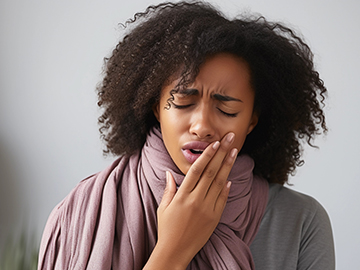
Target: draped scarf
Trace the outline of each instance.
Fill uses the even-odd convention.
[[[149,257],[157,241],[157,224],[156,211],[162,197],[166,183],[166,171],[170,171],[174,177],[176,184],[180,186],[184,176],[171,159],[163,143],[161,133],[159,129],[154,128],[149,134],[143,148],[133,155],[120,157],[106,169],[83,180],[75,188],[65,199],[56,206],[50,215],[44,230],[40,248],[38,269],[74,269],[115,270],[119,269],[132,270],[142,269]],[[196,255],[186,269],[240,269],[244,270],[255,269],[249,246],[256,234],[267,204],[268,186],[266,180],[252,174],[254,163],[252,159],[245,155],[241,155],[237,158],[228,178],[232,183],[227,203],[224,210],[219,223],[210,238],[205,245]]]

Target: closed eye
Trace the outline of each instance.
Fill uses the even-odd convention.
[[[172,101],[172,105],[173,105],[175,109],[184,109],[188,108],[194,104],[180,105],[178,105],[173,102]],[[228,117],[235,117],[239,114],[237,113],[228,113],[224,111],[219,108],[217,108],[221,113]]]
[[[184,109],[189,107],[193,105],[194,104],[180,105],[176,105],[176,104],[172,102],[172,106],[173,104],[174,108],[179,109]]]
[[[221,113],[229,117],[235,117],[239,114],[237,113],[228,113],[218,108],[217,108]]]

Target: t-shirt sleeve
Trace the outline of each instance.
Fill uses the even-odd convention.
[[[329,218],[324,208],[316,200],[312,199],[313,208],[314,210],[313,215],[308,218],[303,225],[302,235],[300,245],[297,270],[317,270],[322,269],[331,270],[335,269],[335,257],[333,237],[332,230]]]

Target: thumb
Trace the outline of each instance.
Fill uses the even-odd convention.
[[[175,195],[176,191],[176,184],[174,179],[172,175],[169,171],[166,171],[166,185],[162,199],[160,205],[160,207],[164,207],[165,208],[170,204],[172,200]]]

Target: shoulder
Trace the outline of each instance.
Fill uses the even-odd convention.
[[[69,226],[73,219],[75,213],[79,213],[78,208],[85,205],[88,205],[88,201],[90,197],[89,194],[93,193],[95,186],[95,181],[97,177],[97,174],[94,174],[83,180],[77,184],[75,188],[60,202],[54,207],[49,216],[45,227],[43,232],[42,241],[46,241],[46,240],[59,237],[61,230]]]
[[[306,234],[314,230],[325,229],[331,232],[331,227],[329,217],[323,206],[314,198],[310,196],[291,189],[277,184],[271,184],[269,190],[269,198],[268,203],[263,220],[264,226],[274,226],[282,229],[286,228],[286,231],[290,231],[289,227],[294,230],[293,233],[298,234],[302,241],[306,235]]]
[[[79,216],[75,216],[81,211],[77,211],[81,205],[87,205],[87,194],[92,192],[94,186],[95,174],[83,180],[58,204],[54,208],[50,214],[46,223],[42,236],[39,252],[39,259],[38,261],[39,269],[54,269],[60,265],[63,269],[67,268],[69,263],[70,258],[59,258],[59,254],[61,254],[66,242],[64,245],[64,236],[72,231],[70,228],[74,226],[73,222],[79,220]]]
[[[127,161],[123,159],[117,159],[108,167],[102,171],[92,175],[79,182],[75,188],[53,209],[48,219],[44,229],[40,246],[39,257],[39,269],[67,269],[70,262],[70,257],[80,252],[77,250],[75,251],[71,249],[73,247],[72,243],[77,239],[91,239],[92,233],[97,225],[97,217],[106,198],[113,198],[116,191],[116,182],[120,178],[117,176],[121,173],[121,169]],[[111,207],[107,207],[106,211],[112,211]],[[69,254],[70,251],[71,256],[62,256],[65,254]]]
[[[60,216],[64,214],[67,215],[71,215],[73,211],[72,211],[79,203],[86,204],[90,197],[89,195],[93,193],[96,187],[95,182],[96,184],[97,173],[86,178],[79,182],[63,200],[55,206],[50,215],[49,220],[53,219],[52,218]]]
[[[294,190],[278,184],[270,184],[269,187],[269,205],[273,202],[275,201],[282,200],[282,201],[287,200],[292,200],[295,204],[298,203],[306,203],[306,205],[318,204],[317,203],[317,201],[312,197]]]
[[[325,211],[323,207],[317,200],[310,196],[299,192],[278,184],[270,184],[269,191],[269,198],[267,207],[266,211],[284,211],[288,210],[294,213],[298,214],[309,215],[314,215],[318,211]]]
[[[119,174],[121,174],[128,161],[129,157],[125,156],[117,159],[113,162],[105,169],[86,178],[80,181],[66,197],[53,209],[51,214],[50,214],[48,222],[53,219],[57,219],[61,216],[72,216],[76,213],[82,214],[90,208],[96,208],[100,202],[105,186],[111,185],[110,181],[116,182],[119,178]],[[79,211],[81,207],[83,211]]]
[[[277,184],[271,184],[269,190],[269,197],[267,206],[257,234],[251,248],[257,269],[333,269],[334,261],[334,251],[332,230],[329,218],[323,206],[314,198],[291,189]]]

